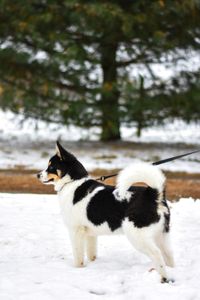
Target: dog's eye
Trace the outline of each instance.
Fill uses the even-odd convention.
[[[49,173],[50,172],[54,172],[55,170],[55,168],[54,167],[50,165],[48,168]]]

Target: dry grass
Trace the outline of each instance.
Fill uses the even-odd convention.
[[[48,185],[44,185],[40,183],[36,177],[37,171],[35,170],[24,170],[20,168],[13,170],[0,170],[0,192],[23,193],[43,193],[50,194],[55,193],[52,186]],[[166,172],[167,180],[167,195],[168,199],[172,200],[176,200],[182,197],[187,197],[200,198],[200,174],[193,174],[181,173],[175,172],[177,173]],[[108,171],[99,169],[94,171],[91,175],[97,177],[103,175],[116,173],[119,170],[112,170]],[[115,178],[112,178],[105,181],[106,184],[115,185]]]

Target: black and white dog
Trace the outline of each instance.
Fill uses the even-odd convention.
[[[59,197],[62,213],[70,235],[73,251],[75,266],[80,267],[84,265],[84,250],[86,244],[86,251],[88,259],[92,261],[96,259],[97,243],[97,236],[107,234],[124,233],[135,248],[148,256],[153,262],[157,271],[161,276],[161,282],[168,282],[169,279],[166,273],[166,265],[172,267],[174,266],[173,256],[169,246],[169,232],[170,212],[165,197],[164,189],[165,185],[165,178],[162,172],[156,167],[147,163],[139,163],[131,165],[127,167],[119,173],[116,187],[105,185],[89,177],[86,170],[76,157],[67,151],[57,141],[57,153],[49,161],[48,168],[37,175],[40,181],[45,184],[54,184]],[[146,183],[147,187],[132,187],[131,185],[137,182],[142,182]]]

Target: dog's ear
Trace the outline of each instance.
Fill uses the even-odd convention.
[[[56,143],[56,153],[58,157],[62,160],[64,159],[65,154],[65,150],[61,145],[58,140]]]
[[[56,143],[56,153],[58,157],[62,160],[69,161],[77,159],[72,155],[72,154],[65,150],[61,144],[60,144],[58,140]]]

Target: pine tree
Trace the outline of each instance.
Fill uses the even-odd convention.
[[[13,1],[1,0],[0,4],[0,104],[4,107],[9,107],[16,112],[23,112],[26,117],[32,116],[50,121],[89,127],[98,126],[102,128],[101,140],[115,140],[120,139],[120,122],[127,122],[136,121],[138,125],[138,135],[141,129],[155,119],[161,119],[171,113],[170,109],[175,105],[168,106],[168,94],[162,86],[157,87],[154,81],[151,87],[145,90],[144,81],[141,77],[134,83],[130,78],[131,70],[139,63],[150,69],[152,63],[162,62],[162,58],[179,59],[183,52],[189,49],[199,50],[200,30],[199,22],[200,16],[200,7],[198,1],[192,0],[157,0],[149,1],[145,0],[87,1],[59,0],[51,1],[42,1],[32,0],[24,2],[17,0]],[[193,89],[189,83],[186,90],[179,89],[178,95],[185,99],[186,93],[198,94],[198,86]],[[189,115],[195,109],[192,103],[188,109]],[[163,107],[168,108],[166,115],[163,111]]]

